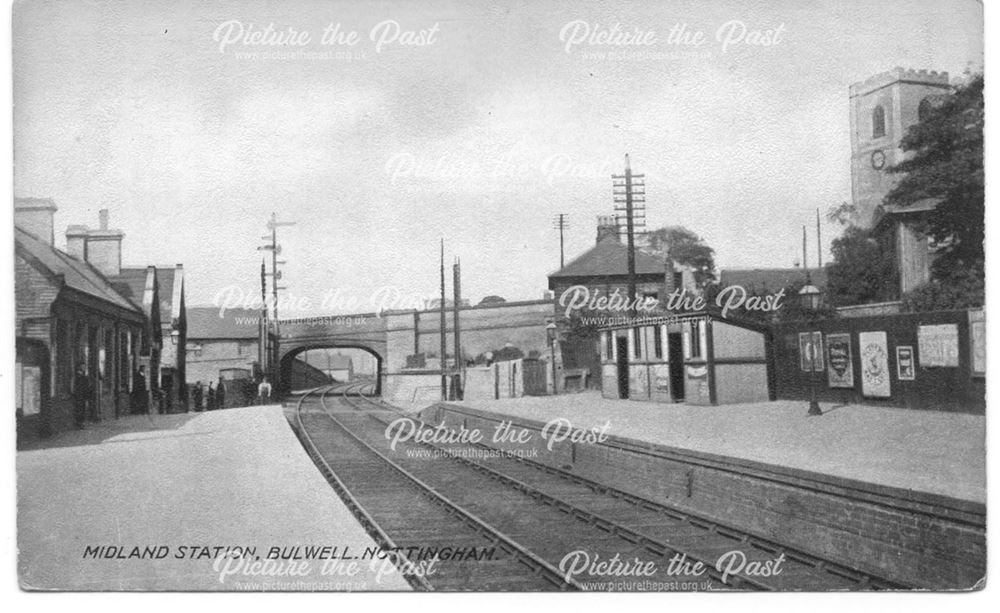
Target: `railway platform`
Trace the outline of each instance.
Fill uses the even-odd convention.
[[[425,423],[480,433],[487,445],[552,470],[624,492],[757,538],[767,539],[816,557],[901,584],[929,589],[971,589],[981,585],[985,574],[985,420],[982,416],[864,406],[822,404],[823,416],[808,416],[806,402],[776,402],[723,406],[666,405],[603,398],[595,392],[556,396],[434,404],[419,412]]]
[[[320,474],[288,426],[280,405],[177,415],[136,416],[103,423],[38,442],[17,453],[19,577],[24,589],[55,590],[214,590],[237,591],[286,590],[409,590],[407,582],[389,565],[353,559],[375,544]]]
[[[985,420],[984,416],[857,405],[822,404],[822,417],[808,416],[806,402],[784,401],[722,406],[696,406],[680,404],[659,404],[602,398],[597,391],[555,396],[463,401],[459,405],[513,419],[543,422],[562,417],[581,429],[599,428],[607,424],[610,435],[677,449],[739,459],[809,473],[901,490],[924,493],[985,504]]]

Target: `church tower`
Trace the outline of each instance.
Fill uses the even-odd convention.
[[[951,92],[948,73],[923,70],[909,70],[898,67],[850,86],[850,118],[852,157],[851,175],[852,179],[852,199],[860,215],[859,224],[867,228],[873,225],[876,209],[899,177],[888,174],[887,169],[902,160],[903,154],[900,143],[908,128],[919,120],[931,105],[934,97]]]

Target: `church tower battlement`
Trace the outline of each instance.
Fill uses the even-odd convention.
[[[874,221],[875,211],[899,177],[888,174],[888,168],[900,162],[904,156],[900,143],[908,128],[919,120],[929,107],[928,99],[952,91],[948,72],[895,68],[850,85],[850,119],[852,158],[851,172],[852,182],[852,199],[860,214],[859,224],[869,228]]]

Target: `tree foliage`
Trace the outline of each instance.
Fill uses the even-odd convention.
[[[933,281],[945,284],[967,284],[969,273],[982,278],[983,272],[985,227],[983,145],[983,74],[972,77],[951,95],[935,98],[920,121],[909,128],[901,143],[902,149],[908,153],[905,160],[891,168],[890,172],[902,174],[901,179],[884,199],[884,204],[905,207],[924,199],[931,198],[938,201],[936,208],[929,214],[924,231],[938,246],[931,273]]]
[[[827,266],[827,302],[833,306],[843,306],[886,301],[892,299],[898,286],[898,272],[894,256],[890,249],[885,248],[876,241],[871,232],[858,226],[848,225],[841,236],[833,240],[830,247],[835,260]]]
[[[682,226],[666,226],[653,231],[649,235],[649,245],[645,250],[664,256],[681,265],[687,266],[692,269],[696,285],[701,289],[715,280],[715,271],[714,250],[706,243],[702,237]]]

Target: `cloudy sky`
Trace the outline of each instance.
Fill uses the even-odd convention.
[[[490,293],[514,299],[541,298],[548,273],[558,267],[558,237],[550,223],[554,213],[568,213],[567,259],[593,244],[596,216],[611,212],[611,179],[629,152],[635,170],[646,174],[649,225],[682,224],[706,237],[722,266],[789,266],[799,257],[801,224],[813,224],[815,211],[850,199],[848,84],[896,66],[961,72],[982,66],[981,6],[973,0],[889,1],[670,2],[402,2],[98,2],[32,0],[14,6],[14,185],[17,195],[55,198],[57,235],[70,223],[96,224],[98,208],[110,208],[112,225],[125,231],[124,259],[130,265],[185,263],[190,303],[210,303],[227,286],[256,295],[260,240],[271,212],[299,224],[281,231],[287,291],[320,311],[323,296],[340,291],[326,311],[367,311],[374,291],[388,285],[406,296],[433,296],[437,290],[437,240],[444,236],[448,255],[462,257],[465,294],[474,301]],[[614,25],[643,44],[600,44]],[[838,230],[825,224],[824,246]],[[743,39],[722,45],[720,35]]]

